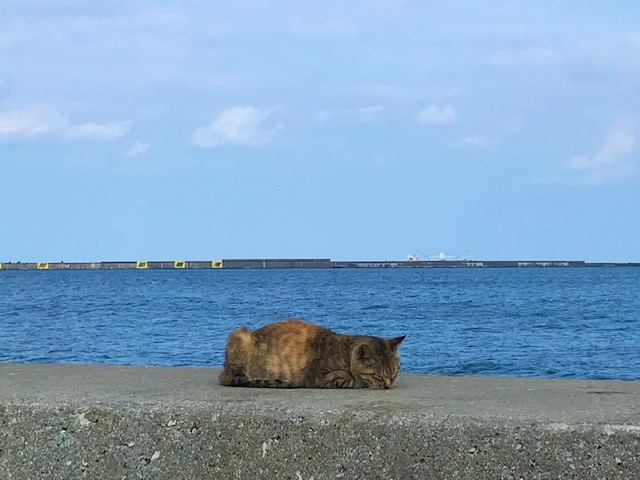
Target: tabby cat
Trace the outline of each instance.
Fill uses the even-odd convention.
[[[389,389],[400,371],[400,362],[396,351],[406,336],[387,340],[375,337],[340,335],[326,328],[294,319],[289,320],[270,324],[252,332],[246,328],[241,328],[231,333],[227,341],[224,369],[219,378],[220,384],[230,386],[294,388],[357,388],[368,387]]]

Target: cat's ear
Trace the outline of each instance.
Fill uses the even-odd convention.
[[[397,350],[397,349],[402,343],[406,337],[406,335],[404,336],[395,338],[387,340],[388,343],[392,349],[393,350]]]
[[[356,352],[358,360],[365,362],[369,361],[372,357],[372,352],[368,345],[364,344],[357,347],[356,346],[357,350]]]

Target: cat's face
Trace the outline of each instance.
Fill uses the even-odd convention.
[[[355,346],[352,353],[351,366],[351,371],[355,379],[362,384],[373,388],[384,389],[389,389],[398,376],[400,369],[400,362],[397,350],[405,337],[404,336],[389,340],[385,340],[374,338],[368,338],[363,340],[363,342]]]

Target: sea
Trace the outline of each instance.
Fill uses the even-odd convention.
[[[0,271],[0,362],[222,367],[226,338],[235,328],[246,326],[252,329],[287,318],[299,318],[331,328],[338,333],[387,337],[407,336],[399,351],[403,372],[421,374],[511,376],[532,378],[640,380],[640,268],[634,267],[548,268],[474,268],[207,270],[46,271]]]

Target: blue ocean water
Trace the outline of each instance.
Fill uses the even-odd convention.
[[[226,337],[237,326],[258,327],[277,320],[296,317],[324,325],[340,333],[393,337],[407,334],[406,342],[401,346],[402,371],[429,374],[511,376],[561,378],[640,380],[640,268],[429,269],[230,270],[62,271],[0,271],[0,362],[86,363],[128,365],[222,366]]]

